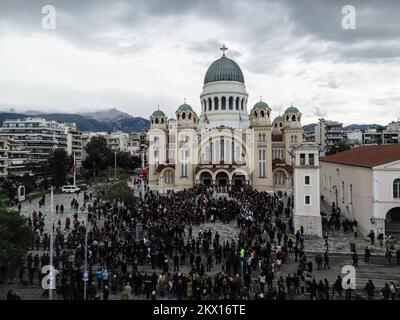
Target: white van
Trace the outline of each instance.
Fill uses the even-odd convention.
[[[62,192],[65,193],[75,193],[81,190],[80,189],[80,188],[76,186],[72,185],[67,185],[62,187]]]

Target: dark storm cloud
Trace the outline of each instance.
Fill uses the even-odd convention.
[[[396,0],[372,1],[368,0],[336,1],[308,0],[296,1],[286,0],[280,1],[274,0],[270,1],[256,0],[249,1],[205,0],[158,0],[122,1],[88,0],[84,1],[46,0],[22,0],[18,1],[2,0],[0,4],[0,26],[11,27],[24,32],[43,32],[40,27],[42,6],[50,3],[55,6],[58,14],[56,35],[80,47],[117,53],[127,54],[140,52],[156,41],[156,36],[146,33],[147,27],[156,24],[162,25],[165,19],[172,18],[179,22],[181,17],[198,18],[206,24],[211,21],[221,27],[227,40],[241,43],[249,53],[242,63],[251,71],[256,73],[277,72],[281,59],[298,56],[306,62],[321,59],[341,61],[394,59],[400,57],[400,1]],[[186,45],[186,49],[200,55],[209,54],[225,40],[211,35],[194,35],[193,42]],[[357,30],[344,30],[341,26],[342,13],[341,8],[348,3],[356,8]],[[239,57],[244,53],[232,47],[229,53],[234,57]],[[178,23],[176,27],[184,30],[186,26]],[[262,65],[253,61],[265,61]]]

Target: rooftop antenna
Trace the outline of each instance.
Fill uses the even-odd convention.
[[[260,102],[262,102],[262,94],[260,97]]]
[[[225,45],[224,43],[220,49],[222,52],[223,50],[223,56],[225,56],[225,51],[229,50],[228,49]]]
[[[186,104],[186,96],[184,99],[184,104]]]

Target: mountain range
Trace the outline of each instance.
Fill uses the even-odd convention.
[[[53,120],[59,122],[75,122],[79,131],[104,131],[109,133],[118,130],[129,133],[138,131],[148,129],[150,125],[150,121],[141,117],[134,117],[115,108],[111,108],[94,112],[90,112],[74,114],[64,113],[47,113],[39,111],[31,110],[21,113],[17,113],[12,110],[8,112],[0,112],[0,125],[7,119],[26,118],[24,117],[32,116],[44,118],[47,120]],[[345,130],[365,130],[369,128],[378,128],[383,127],[377,124],[352,124],[344,127]],[[312,131],[317,124],[313,123],[303,126],[304,131],[307,132]]]
[[[110,109],[102,110],[95,112],[91,112],[78,114],[60,113],[46,113],[38,111],[28,111],[23,113],[5,112],[0,112],[0,124],[2,124],[4,120],[9,119],[25,118],[31,116],[40,117],[50,121],[53,120],[59,122],[64,122],[66,123],[75,122],[78,130],[83,131],[104,131],[109,133],[118,130],[129,133],[143,130],[149,128],[150,122],[149,120],[139,117],[134,117],[126,113],[120,111],[117,109],[114,108]]]

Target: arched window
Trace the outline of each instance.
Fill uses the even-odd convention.
[[[159,124],[159,121],[158,117],[155,119],[155,123],[158,124]]]
[[[215,97],[214,100],[214,110],[218,110],[219,106],[219,102],[218,97]]]
[[[282,123],[280,121],[279,126],[282,127]]]
[[[233,97],[229,97],[229,110],[233,110]]]
[[[164,124],[164,118],[161,118],[161,124]]]
[[[212,109],[212,101],[210,97],[208,100],[208,111],[211,111]]]
[[[204,108],[204,112],[206,112],[207,108],[207,103],[205,99],[203,101]]]
[[[296,116],[294,114],[292,117],[292,121],[296,121]]]
[[[264,119],[265,115],[265,114],[263,110],[260,111],[261,117],[263,117]]]
[[[186,114],[184,113],[182,113],[182,119],[184,120],[186,118]]]
[[[289,121],[289,116],[286,116],[286,120]]]
[[[167,170],[164,174],[164,180],[165,184],[173,184],[174,180],[174,175],[172,170]]]
[[[393,198],[396,199],[400,199],[400,178],[398,178],[394,180],[393,185]]]
[[[221,110],[226,110],[226,98],[224,95],[221,99]]]
[[[298,118],[299,123],[301,118],[299,115]]]
[[[188,119],[190,120],[192,115],[190,112],[188,115]]]
[[[274,177],[274,183],[278,185],[282,185],[286,184],[286,176],[284,172],[280,171],[276,172],[276,173]]]
[[[277,123],[273,124],[275,125],[275,128],[277,128]]]
[[[258,115],[256,111],[254,111],[254,112],[255,117],[259,116]]]
[[[240,100],[238,96],[236,99],[236,110],[239,110],[239,105],[240,103],[239,102]]]
[[[154,124],[154,120],[152,119],[151,118],[151,123]]]
[[[244,108],[244,98],[242,98],[241,103],[241,109],[243,112]]]

